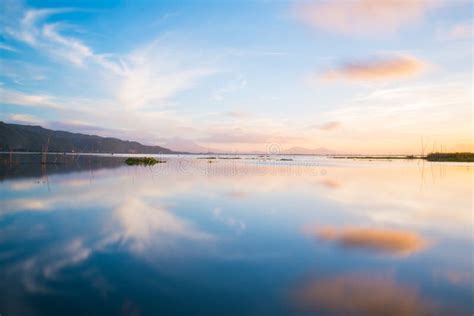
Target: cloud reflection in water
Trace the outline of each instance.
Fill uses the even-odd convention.
[[[356,274],[349,274],[332,277],[313,280],[306,283],[295,292],[295,299],[299,307],[306,310],[332,315],[401,316],[414,316],[429,315],[433,309],[434,305],[422,297],[417,290],[411,287],[399,284],[394,279],[387,277],[362,275]]]
[[[415,233],[409,231],[403,230],[376,228],[344,227],[340,228],[326,226],[317,229],[315,234],[320,240],[327,241],[334,241],[339,245],[346,248],[357,249],[365,249],[378,252],[389,253],[397,255],[408,255],[416,252],[426,247],[427,243],[424,239]]]

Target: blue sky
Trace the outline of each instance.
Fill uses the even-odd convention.
[[[358,1],[89,1],[2,1],[0,45],[0,120],[137,140],[147,144],[159,144],[182,150],[206,148],[233,152],[264,151],[272,145],[285,150],[294,147],[316,148],[323,147],[342,152],[365,153],[420,153],[421,139],[431,149],[472,150],[472,3],[468,1],[400,0],[362,0]]]

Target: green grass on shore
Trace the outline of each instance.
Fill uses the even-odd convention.
[[[399,159],[404,160],[419,159],[423,159],[428,161],[439,162],[474,162],[474,153],[468,152],[454,152],[452,153],[431,153],[425,156],[416,156],[412,155],[402,156],[334,156],[331,158],[346,159],[351,159],[374,160],[395,160]]]
[[[455,152],[453,153],[431,153],[426,156],[425,159],[429,161],[446,162],[474,162],[474,153],[468,152]]]

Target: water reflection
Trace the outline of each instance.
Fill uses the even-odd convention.
[[[388,229],[376,228],[346,227],[338,228],[328,226],[317,228],[315,233],[322,241],[334,241],[343,247],[355,249],[365,249],[374,251],[399,255],[409,255],[422,249],[428,244],[423,238],[415,233],[408,231]]]
[[[0,292],[0,313],[10,315],[138,314],[142,315],[171,314],[235,315],[250,314],[280,315],[314,313],[342,315],[424,315],[442,315],[447,311],[468,314],[472,312],[472,257],[465,254],[472,246],[472,167],[444,164],[433,164],[433,177],[421,177],[417,162],[343,162],[319,159],[284,162],[252,159],[222,160],[211,163],[191,157],[167,157],[168,163],[151,167],[129,167],[116,162],[80,167],[65,165],[40,174],[10,169],[0,181]],[[301,232],[302,227],[309,227],[310,237]],[[390,255],[370,255],[361,250]]]
[[[388,276],[359,275],[353,274],[313,280],[304,285],[298,291],[296,295],[296,300],[302,309],[316,313],[327,315],[361,315],[376,316],[381,315],[392,316],[412,316],[431,315],[435,312],[433,303],[421,296],[419,292],[414,288],[406,285],[399,284],[392,278]]]

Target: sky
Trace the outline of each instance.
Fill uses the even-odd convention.
[[[38,125],[48,128],[136,140],[148,145],[161,145],[176,150],[242,152],[286,152],[292,148],[325,149],[341,153],[394,154],[419,154],[438,150],[474,151],[473,136],[474,131],[472,94],[473,2],[461,0],[388,0],[283,1],[262,0],[226,1],[17,1],[3,0],[0,5],[0,120],[11,123]]]

